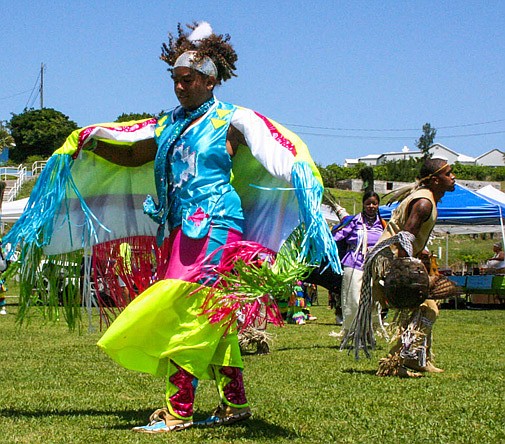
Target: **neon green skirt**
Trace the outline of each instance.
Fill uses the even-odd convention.
[[[167,376],[168,361],[171,360],[199,379],[213,379],[209,365],[243,367],[236,330],[225,333],[225,325],[210,323],[206,315],[202,314],[201,307],[207,295],[205,290],[192,294],[201,285],[180,280],[168,279],[157,282],[133,300],[110,326],[97,344],[101,348],[115,361],[125,368],[158,376]]]

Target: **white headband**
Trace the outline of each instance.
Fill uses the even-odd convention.
[[[217,67],[209,56],[204,56],[200,61],[195,61],[196,51],[186,51],[178,57],[174,65],[174,69],[178,67],[187,67],[198,71],[204,74],[209,76],[213,76],[217,78]]]

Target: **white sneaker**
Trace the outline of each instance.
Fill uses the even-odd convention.
[[[7,313],[6,309],[3,307],[0,309],[0,315],[6,315]]]
[[[331,331],[329,334],[330,337],[339,338],[337,339],[342,339],[347,333],[347,331],[343,329],[339,332]]]

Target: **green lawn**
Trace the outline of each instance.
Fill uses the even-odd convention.
[[[0,318],[1,349],[0,443],[128,443],[159,442],[268,443],[309,442],[330,443],[505,443],[505,310],[443,310],[434,330],[437,362],[447,372],[418,379],[379,378],[374,375],[378,358],[384,355],[388,345],[381,341],[371,360],[364,358],[356,362],[352,356],[338,350],[336,340],[328,335],[332,330],[338,331],[331,311],[324,306],[324,291],[320,296],[321,305],[312,308],[318,320],[306,325],[288,325],[282,328],[268,327],[275,335],[271,355],[245,355],[245,382],[254,417],[244,423],[213,429],[191,429],[155,437],[136,434],[130,431],[131,426],[143,424],[153,409],[163,406],[165,381],[119,368],[95,346],[101,332],[69,333],[65,325],[44,325],[36,319],[27,327],[17,329],[14,319],[15,306],[8,306],[9,314]],[[218,402],[212,382],[202,381],[196,395],[197,419],[209,414]]]

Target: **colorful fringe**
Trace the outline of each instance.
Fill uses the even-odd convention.
[[[210,322],[215,323],[225,324],[228,329],[238,323],[240,331],[244,331],[249,327],[269,322],[275,325],[282,325],[283,319],[276,301],[287,301],[291,295],[293,283],[297,280],[305,278],[314,267],[300,260],[301,230],[296,230],[277,255],[272,251],[256,243],[244,241],[228,244],[212,253],[206,260],[206,263],[214,255],[224,251],[223,257],[227,258],[218,266],[204,266],[204,274],[199,281],[206,287],[210,287],[211,290],[202,307],[204,315],[208,316]]]
[[[19,272],[20,280],[20,288],[19,307],[17,315],[17,323],[29,322],[32,318],[39,317],[46,321],[53,322],[65,320],[71,330],[80,329],[82,316],[81,271],[82,249],[71,253],[51,256],[43,256],[42,249],[32,245],[28,245],[23,249],[21,259],[12,263],[9,269],[9,276]]]
[[[63,154],[51,156],[31,192],[29,200],[20,218],[3,239],[3,245],[11,244],[8,258],[16,251],[17,246],[34,245],[39,248],[50,243],[53,233],[58,227],[54,227],[55,215],[59,214],[62,203],[66,201],[68,188],[72,190],[79,200],[82,210],[85,215],[86,225],[82,227],[82,245],[76,246],[78,250],[84,245],[88,245],[91,237],[96,238],[95,223],[107,231],[109,230],[99,222],[90,210],[77,188],[71,174],[71,168],[73,161],[70,155]]]
[[[299,259],[313,265],[317,265],[326,260],[333,270],[338,273],[342,273],[342,271],[337,248],[329,227],[320,210],[320,206],[324,189],[314,176],[309,164],[305,162],[297,162],[293,165],[292,174],[292,181],[298,201],[300,209],[301,218],[304,222],[305,228],[304,238],[301,245],[301,249]]]
[[[101,208],[92,200],[84,201],[102,195],[84,179],[90,164],[104,166],[92,155],[76,157],[82,148],[95,138],[119,147],[154,137],[154,119],[136,122],[95,125],[74,131],[49,160],[33,190],[23,215],[2,241],[10,244],[9,257],[20,250],[20,260],[17,266],[21,271],[21,303],[18,319],[22,322],[34,307],[40,308],[45,319],[56,320],[64,317],[73,329],[81,319],[80,306],[100,306],[102,320],[108,325],[128,302],[163,276],[169,256],[165,243],[158,249],[150,227],[135,231],[115,229],[113,219],[102,223],[95,216]],[[213,299],[209,296],[201,309],[214,322],[225,322],[229,327],[239,320],[243,328],[268,320],[277,324],[283,323],[275,300],[287,300],[291,292],[291,283],[307,275],[312,267],[324,261],[336,272],[341,272],[337,250],[327,224],[320,211],[322,188],[319,174],[305,146],[295,135],[284,129],[280,132],[283,143],[279,144],[277,131],[269,123],[269,146],[262,143],[254,148],[254,154],[263,160],[264,165],[276,165],[275,171],[253,170],[250,163],[244,163],[241,168],[254,171],[254,178],[262,177],[262,184],[268,175],[276,174],[275,186],[291,185],[291,199],[282,199],[286,212],[275,232],[276,241],[269,242],[274,233],[269,229],[253,230],[254,235],[263,236],[261,242],[278,251],[281,241],[297,224],[296,203],[293,194],[295,190],[302,222],[278,253],[253,242],[223,247],[231,252],[230,259],[217,270],[209,266],[200,282],[222,297]],[[49,280],[54,281],[48,297],[35,295],[41,267],[54,261],[54,273]],[[76,283],[73,297],[68,296],[68,308],[58,288],[58,271],[62,263],[71,264],[67,282]],[[267,226],[269,220],[257,217],[265,211],[273,217],[273,208],[278,208],[279,200],[255,199],[251,204],[258,204],[262,213],[247,214],[249,219]],[[140,181],[142,186],[133,189],[115,190],[129,196],[149,195],[154,184]],[[120,249],[125,242],[131,250],[131,261],[123,259]],[[87,273],[93,277],[93,295],[88,290],[82,277]],[[63,229],[70,232],[70,240],[64,245],[57,240]],[[78,224],[74,222],[69,213],[81,211],[84,216]],[[129,295],[127,299],[121,292],[118,278],[125,282]],[[75,252],[48,256],[43,254],[43,247],[52,253]],[[266,119],[260,118],[254,128],[259,131]],[[236,164],[234,168],[237,177],[243,177]],[[71,172],[74,161],[79,162],[74,169],[75,182]],[[132,201],[128,197],[123,207],[128,208]],[[244,196],[251,190],[246,181]],[[77,200],[77,211],[71,202]]]
[[[91,276],[94,286],[96,299],[101,313],[101,320],[108,326],[129,303],[133,299],[155,282],[163,278],[168,263],[169,253],[167,239],[160,248],[158,247],[155,236],[136,236],[109,241],[93,246],[91,260]],[[124,283],[128,296],[124,295],[120,280]]]
[[[400,231],[399,233],[376,244],[365,260],[363,277],[358,311],[349,330],[343,338],[340,347],[340,351],[350,347],[354,349],[354,354],[357,361],[362,350],[366,357],[370,358],[370,349],[374,350],[376,344],[372,317],[374,302],[372,291],[372,286],[373,268],[375,264],[374,260],[379,255],[393,255],[388,246],[397,243],[401,245],[410,257],[412,256],[412,243],[415,238],[410,232],[404,231]]]

